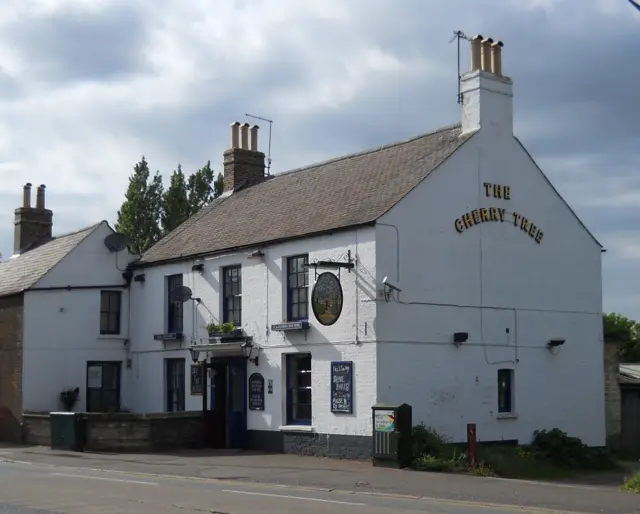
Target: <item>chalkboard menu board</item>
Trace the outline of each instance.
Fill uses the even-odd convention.
[[[191,391],[191,395],[203,395],[203,385],[202,381],[203,375],[203,366],[196,364],[191,365],[191,385],[190,389]]]
[[[249,410],[264,410],[265,396],[265,388],[264,379],[262,375],[258,373],[253,373],[249,378]]]
[[[331,412],[336,413],[346,413],[351,414],[353,410],[353,361],[335,361],[331,363]]]

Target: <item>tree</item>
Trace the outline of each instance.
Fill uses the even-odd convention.
[[[177,169],[173,173],[170,179],[170,183],[168,188],[163,194],[162,201],[161,225],[163,234],[167,234],[176,228],[182,223],[188,219],[191,214],[190,202],[188,196],[187,187],[184,174],[179,163]],[[191,183],[191,176],[189,180]]]
[[[623,316],[616,313],[610,313],[603,316],[603,332],[606,340],[614,341],[620,343],[620,362],[640,362],[640,324]]]
[[[159,240],[161,233],[159,224],[161,212],[161,202],[163,191],[162,179],[158,171],[150,180],[150,173],[148,163],[143,155],[141,161],[134,166],[134,170],[129,179],[129,184],[125,196],[125,200],[117,214],[116,230],[129,236],[131,251],[137,254],[141,254]]]

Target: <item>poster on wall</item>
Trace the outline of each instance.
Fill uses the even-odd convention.
[[[249,378],[249,410],[264,410],[265,406],[265,385],[263,376],[259,373],[253,373]]]
[[[331,364],[331,412],[336,413],[342,413],[351,414],[353,411],[353,361],[333,361]]]
[[[392,410],[379,410],[375,411],[374,422],[374,430],[377,432],[393,432],[395,429],[395,412]]]
[[[190,375],[191,377],[191,386],[190,384],[191,395],[203,395],[203,385],[202,381],[203,377],[203,367],[198,364],[192,364],[191,367],[191,371]]]

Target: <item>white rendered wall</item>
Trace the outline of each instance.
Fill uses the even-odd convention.
[[[515,138],[494,136],[483,128],[446,162],[379,221],[399,228],[399,269],[395,228],[378,225],[376,229],[378,284],[386,275],[403,289],[389,303],[379,300],[377,313],[379,401],[411,403],[414,423],[422,422],[434,427],[456,441],[466,440],[466,423],[476,423],[480,440],[517,440],[528,444],[535,429],[561,429],[591,445],[605,444],[602,325],[601,250],[546,180]],[[515,417],[500,418],[497,411],[497,369],[515,369]],[[485,222],[458,233],[453,221],[473,209],[492,206],[505,208],[505,222]],[[512,211],[526,216],[545,232],[540,244],[513,225]],[[510,200],[486,198],[483,182],[510,186]],[[452,344],[454,332],[469,332],[469,340],[458,348]],[[545,347],[550,338],[566,339],[564,346],[552,352]]]
[[[220,280],[222,267],[240,264],[242,268],[242,329],[254,338],[254,345],[260,346],[259,367],[247,362],[247,375],[258,371],[264,376],[266,393],[268,380],[273,380],[273,394],[265,394],[265,411],[248,411],[248,428],[256,430],[277,430],[285,424],[284,407],[284,354],[294,352],[312,352],[313,430],[320,433],[365,435],[371,432],[370,409],[376,397],[375,302],[371,301],[375,293],[375,262],[374,229],[370,227],[264,247],[264,258],[247,258],[250,251],[217,256],[204,260],[204,272],[190,272],[194,261],[144,268],[145,282],[132,284],[132,313],[136,322],[132,326],[132,358],[130,405],[137,411],[165,411],[164,358],[185,357],[186,371],[186,410],[200,410],[203,397],[190,395],[189,367],[191,363],[188,347],[191,337],[200,342],[206,335],[204,326],[211,321],[220,322],[222,288]],[[316,260],[346,260],[348,250],[358,260],[355,272],[340,271],[345,303],[341,316],[333,326],[323,327],[315,319],[310,309],[310,328],[305,336],[304,332],[270,332],[270,326],[286,319],[286,257],[309,252],[310,263]],[[153,341],[153,335],[165,332],[166,276],[183,272],[183,283],[193,289],[194,296],[202,299],[193,322],[193,302],[184,303],[184,344]],[[331,414],[329,401],[330,361],[352,360],[354,364],[354,414]],[[310,269],[310,295],[315,273]]]
[[[128,329],[128,295],[125,289],[113,288],[122,292],[121,336],[100,335],[100,288],[93,289],[62,291],[27,291],[24,296],[23,383],[23,409],[34,411],[60,410],[59,395],[63,389],[79,386],[81,392],[77,411],[86,410],[86,377],[88,361],[122,361],[122,393],[126,392],[126,352],[125,345]],[[100,286],[124,284],[122,271],[132,257],[126,250],[118,254],[118,270],[114,254],[108,252],[103,243],[104,237],[114,231],[104,222],[37,283],[33,287]]]

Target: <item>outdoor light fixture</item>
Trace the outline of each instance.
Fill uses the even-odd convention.
[[[261,250],[257,250],[248,255],[249,260],[250,259],[255,258],[259,258],[264,257],[265,253]]]
[[[251,340],[248,340],[241,345],[243,354],[249,362],[252,362],[255,366],[259,366],[259,356],[251,357],[251,354],[254,347]],[[258,350],[259,352],[259,347]]]
[[[194,348],[190,348],[189,351],[191,355],[191,357],[194,363],[197,363],[199,358],[200,351]]]
[[[455,344],[458,345],[467,341],[469,336],[468,332],[455,332],[453,335],[453,339]]]
[[[563,339],[552,339],[547,343],[547,347],[550,349],[562,346],[563,344],[564,346],[565,340]]]
[[[192,265],[191,269],[192,271],[196,271],[202,273],[204,269],[204,263],[199,263]]]

